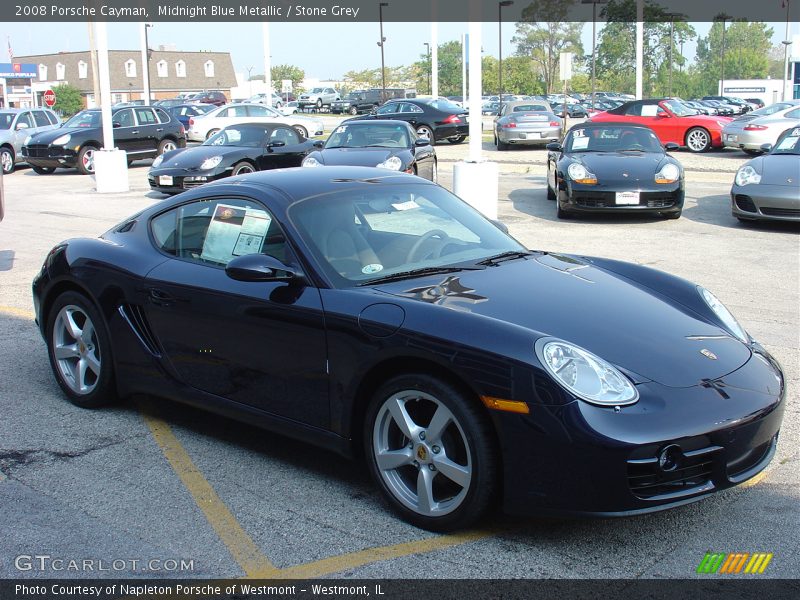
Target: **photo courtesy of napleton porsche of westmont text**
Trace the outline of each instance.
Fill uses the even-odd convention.
[[[138,0],[12,1],[0,10],[0,600],[331,598],[783,599],[800,597],[800,150],[800,0]]]

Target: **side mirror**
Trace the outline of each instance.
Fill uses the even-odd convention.
[[[114,121],[113,123],[112,121],[112,126],[113,128],[117,128],[121,127],[121,123],[119,122]]]
[[[420,137],[415,140],[414,145],[415,147],[419,147],[426,146],[430,145],[430,141],[429,138],[425,137]]]
[[[546,145],[546,149],[550,151],[556,152],[560,152],[564,149],[563,148],[561,144],[557,142],[551,142]]]
[[[666,151],[675,151],[679,150],[680,146],[676,143],[672,142],[667,142],[664,146]]]
[[[21,122],[17,124],[16,129],[17,131],[26,129],[30,126],[28,124],[24,122]]]
[[[656,117],[659,118],[670,118],[671,116],[670,114],[665,111],[661,112],[656,113]]]
[[[320,140],[316,140],[313,144],[313,147],[318,148],[320,149],[324,147],[324,141]]]
[[[508,227],[502,222],[498,220],[492,218],[491,222],[499,229],[504,233],[507,234],[509,233]]]
[[[247,254],[232,259],[225,267],[226,274],[231,278],[238,281],[253,282],[262,282],[290,280],[300,276],[299,272],[271,256],[263,254]]]
[[[773,145],[769,143],[765,143],[760,146],[760,148],[763,152],[767,153],[771,151],[773,147]]]

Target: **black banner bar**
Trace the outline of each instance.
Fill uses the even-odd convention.
[[[379,18],[379,2],[374,0],[69,0],[3,0],[0,4],[0,20],[10,22],[100,21],[159,22],[205,21],[222,23],[263,21],[278,22],[377,22]],[[500,17],[503,21],[572,22],[592,22],[593,5],[579,0],[519,0],[499,12],[497,0],[392,0],[382,11],[383,21],[390,22],[496,22]],[[747,21],[784,22],[788,16],[783,0],[645,0],[645,21],[668,21],[672,18],[695,22],[710,22],[723,16]],[[609,0],[613,4],[624,7],[635,18],[635,0]],[[597,20],[603,22],[608,3],[598,0],[596,6]],[[800,6],[794,6],[790,19],[797,20]]]

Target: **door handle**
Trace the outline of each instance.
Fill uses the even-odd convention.
[[[161,132],[164,131],[164,128],[157,128],[156,130],[157,132]]]
[[[162,306],[169,306],[176,300],[173,296],[166,292],[157,288],[149,288],[148,293],[150,302],[157,305]]]
[[[139,133],[138,130],[132,130],[131,133],[133,134],[137,134]]]

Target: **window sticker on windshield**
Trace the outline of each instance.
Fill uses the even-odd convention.
[[[413,199],[405,202],[399,203],[393,203],[392,206],[395,210],[401,211],[408,210],[416,208],[419,208],[419,204],[417,204]]]
[[[201,255],[201,259],[226,264],[236,256],[260,252],[271,219],[265,211],[254,209],[247,209],[230,205],[218,204],[215,208],[204,242]]]
[[[383,270],[383,265],[375,263],[364,266],[361,270],[363,274],[368,274],[366,275],[377,273]]]
[[[800,128],[793,131],[791,136],[788,136],[783,139],[778,146],[777,149],[781,150],[792,149],[798,141],[798,137],[800,137]]]
[[[589,138],[584,136],[585,137],[573,137],[572,144],[572,150],[578,150],[587,149],[589,144]]]
[[[574,137],[586,137],[586,133],[585,130],[581,129],[577,129],[573,134]]]
[[[346,131],[347,127],[345,126],[339,126],[334,132],[334,133],[339,134],[343,133]]]

